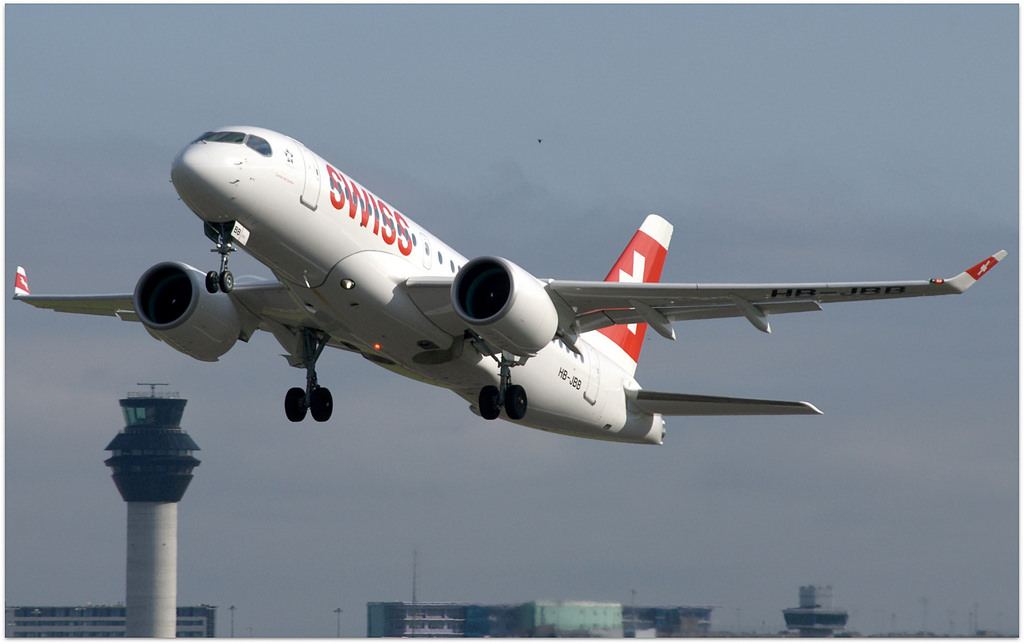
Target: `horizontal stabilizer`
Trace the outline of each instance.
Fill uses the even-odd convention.
[[[813,415],[823,413],[810,403],[697,395],[673,393],[667,393],[639,390],[633,399],[633,392],[628,392],[636,408],[645,413],[657,413],[667,416],[707,416],[730,415]]]

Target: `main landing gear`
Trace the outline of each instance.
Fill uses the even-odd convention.
[[[503,352],[500,358],[491,353],[491,357],[498,361],[500,379],[499,386],[487,385],[481,389],[478,401],[481,415],[484,419],[491,420],[498,418],[503,407],[510,420],[520,420],[525,416],[528,404],[526,392],[522,386],[511,384],[511,367],[522,364],[525,360],[517,360],[509,354]]]
[[[204,231],[209,238],[216,243],[216,248],[210,250],[220,254],[220,270],[207,273],[205,283],[207,291],[214,294],[219,290],[229,294],[233,289],[234,283],[233,275],[228,269],[228,255],[236,250],[231,242],[230,229],[234,222],[213,224],[208,222],[204,226]]]
[[[328,337],[326,333],[310,329],[302,329],[302,361],[307,373],[305,390],[298,387],[293,388],[288,391],[285,398],[285,410],[287,418],[293,422],[299,422],[304,419],[308,410],[316,422],[325,422],[330,418],[333,410],[333,400],[330,390],[318,385],[315,368],[315,364],[327,343]]]

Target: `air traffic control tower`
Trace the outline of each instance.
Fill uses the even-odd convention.
[[[191,454],[200,447],[179,427],[186,402],[175,393],[156,393],[156,386],[166,383],[138,383],[152,387],[150,392],[130,394],[120,402],[127,426],[105,447],[113,455],[104,463],[112,469],[112,477],[127,506],[126,637],[155,637],[174,638],[176,634],[177,544],[177,504],[182,498],[193,476],[191,472],[201,462]]]
[[[847,611],[833,607],[833,590],[831,586],[819,586],[810,585],[799,587],[799,597],[800,607],[783,610],[786,625],[788,630],[798,630],[801,637],[832,637],[835,631],[845,629],[848,617]]]

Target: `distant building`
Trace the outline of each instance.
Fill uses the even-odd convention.
[[[799,587],[799,598],[800,604],[798,608],[790,608],[783,610],[786,625],[788,630],[798,630],[801,637],[831,637],[835,631],[845,629],[848,617],[847,611],[833,607],[832,586],[816,586],[810,585]]]
[[[709,634],[710,630],[712,606],[683,606],[679,607],[623,607],[624,637],[638,637],[652,633],[658,637],[689,637]]]
[[[102,638],[125,637],[126,606],[87,605],[83,606],[27,606],[5,607],[5,638],[32,637]],[[216,606],[177,606],[176,638],[202,637],[215,637]]]
[[[548,602],[536,601],[511,605],[491,605],[448,603],[421,603],[381,602],[367,604],[367,637],[631,637],[638,633],[660,636],[674,636],[708,634],[712,607],[625,607],[617,603],[577,602]]]

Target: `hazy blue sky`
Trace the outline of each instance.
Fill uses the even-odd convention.
[[[420,551],[418,598],[431,601],[595,600],[653,605],[714,604],[714,627],[778,632],[803,583],[831,584],[857,631],[964,632],[976,606],[980,627],[1017,632],[1019,596],[1018,281],[1019,259],[1018,6],[5,6],[5,280],[22,263],[37,293],[128,293],[148,266],[172,258],[206,269],[216,264],[198,219],[179,201],[168,178],[176,151],[205,130],[229,124],[262,125],[299,139],[467,255],[504,255],[541,277],[601,279],[647,212],[658,212],[676,225],[663,279],[683,283],[947,278],[1004,247],[1011,255],[964,297],[829,306],[821,313],[779,317],[769,337],[740,320],[677,323],[675,344],[651,333],[636,376],[648,389],[811,401],[826,413],[814,418],[669,419],[664,447],[627,446],[562,437],[478,419],[452,394],[400,378],[347,353],[325,353],[318,368],[337,405],[332,422],[291,425],[283,415],[284,392],[303,381],[271,336],[262,333],[213,364],[199,363],[150,338],[141,325],[41,311],[7,300],[6,315],[5,599],[8,605],[114,603],[124,599],[124,507],[105,468],[103,447],[124,426],[117,400],[141,381],[168,382],[189,401],[182,424],[200,445],[202,464],[179,510],[179,602],[216,604],[223,636],[234,604],[236,634],[333,636],[341,606],[343,635],[365,635],[365,602],[410,600],[413,549]],[[271,273],[241,253],[231,258],[235,275]]]

